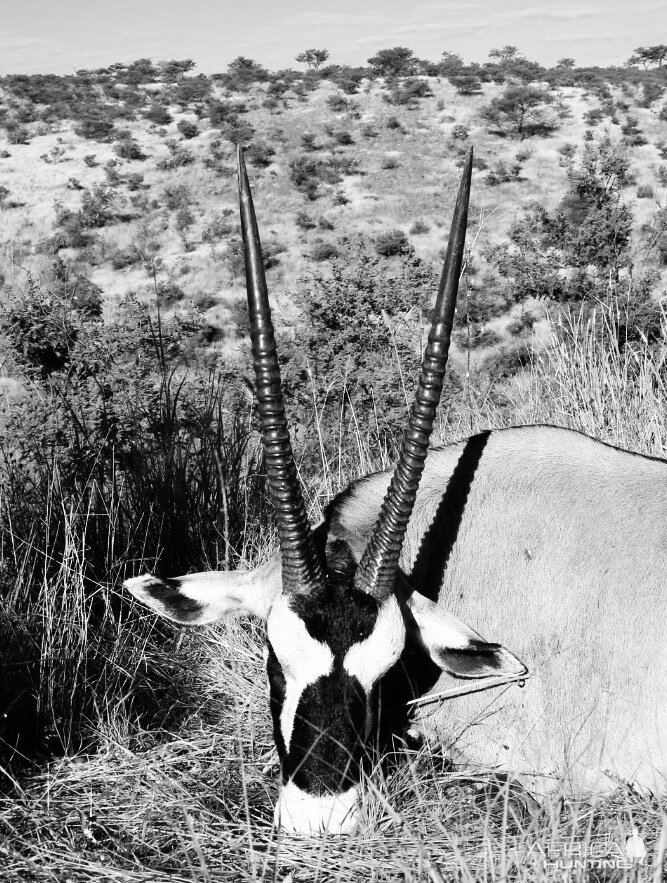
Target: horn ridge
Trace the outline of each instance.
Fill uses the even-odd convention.
[[[413,508],[426,457],[444,380],[465,244],[472,169],[472,147],[466,157],[453,216],[444,264],[416,393],[397,464],[375,526],[359,565],[355,579],[355,586],[382,601],[392,593],[402,545]]]
[[[292,450],[282,394],[280,373],[257,223],[242,148],[238,147],[239,200],[245,260],[252,352],[256,383],[255,389],[263,449],[267,468],[269,496],[275,510],[281,550],[283,590],[288,594],[306,594],[323,583],[322,566],[314,544]]]

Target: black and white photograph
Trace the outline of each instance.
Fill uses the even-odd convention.
[[[189,0],[4,0],[0,23],[0,883],[549,883],[553,881],[667,883],[667,6],[664,0],[415,0],[337,0]]]

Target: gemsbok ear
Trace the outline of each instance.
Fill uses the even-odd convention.
[[[414,592],[407,604],[416,626],[416,635],[435,664],[457,678],[479,679],[493,677],[520,677],[528,673],[526,666],[502,645],[485,641],[480,635],[455,616],[440,608],[433,602]]]
[[[281,576],[280,561],[273,559],[265,564],[251,571],[224,572],[220,571],[200,572],[172,578],[164,579],[148,574],[126,580],[123,585],[137,599],[160,615],[178,623],[188,625],[201,625],[208,624],[227,618],[249,615],[265,620],[271,607],[281,590]]]

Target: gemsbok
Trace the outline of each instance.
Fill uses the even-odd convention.
[[[253,615],[265,621],[270,707],[283,780],[275,820],[294,833],[350,832],[357,822],[361,760],[379,725],[393,729],[414,696],[428,700],[417,708],[423,729],[449,744],[456,760],[507,771],[536,788],[597,789],[635,781],[655,791],[664,790],[667,748],[667,461],[623,451],[567,429],[538,425],[488,431],[429,451],[429,440],[442,387],[464,250],[473,152],[465,162],[417,391],[396,468],[355,481],[329,504],[324,522],[311,531],[290,445],[258,230],[245,166],[239,150],[239,186],[257,403],[271,499],[277,519],[281,553],[250,572],[209,572],[164,579],[148,574],[125,581],[133,595],[162,615],[185,625],[207,624],[230,616]],[[480,633],[507,645],[485,642]],[[445,702],[437,697],[464,694]]]

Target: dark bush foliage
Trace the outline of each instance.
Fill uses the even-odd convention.
[[[375,248],[378,254],[384,257],[388,257],[405,254],[409,253],[411,248],[408,239],[403,231],[396,229],[379,233],[375,240]]]
[[[184,138],[188,140],[195,138],[199,135],[199,129],[197,125],[190,120],[180,120],[177,124],[177,129]]]

